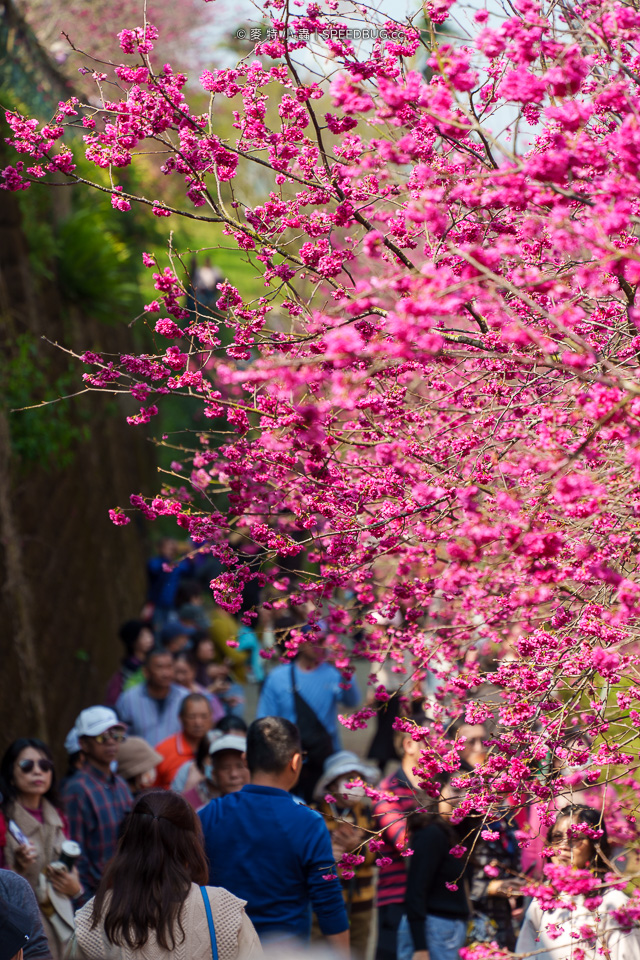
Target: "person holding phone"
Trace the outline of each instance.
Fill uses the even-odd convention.
[[[82,888],[76,867],[65,869],[59,861],[63,844],[67,838],[67,824],[58,807],[54,766],[49,748],[40,739],[20,738],[9,746],[0,762],[0,790],[3,796],[1,811],[4,823],[4,845],[0,851],[3,865],[21,875],[29,882],[39,903],[44,928],[54,959],[61,957],[73,930],[73,899],[81,894]]]

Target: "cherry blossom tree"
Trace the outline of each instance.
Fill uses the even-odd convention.
[[[82,63],[73,53],[74,48],[96,58],[109,57],[112,51],[112,38],[123,23],[136,22],[145,7],[147,16],[161,32],[161,40],[155,55],[173,58],[182,67],[204,62],[204,51],[199,42],[199,37],[212,21],[213,8],[200,0],[188,0],[180,4],[168,4],[150,0],[144,4],[133,0],[23,0],[17,0],[16,6],[35,32],[40,42],[58,62],[66,66],[72,79],[78,84],[77,70]]]
[[[634,303],[640,276],[640,7],[637,0],[517,1],[500,21],[479,9],[463,40],[425,39],[412,24],[388,21],[356,6],[351,17],[332,3],[266,3],[274,28],[235,69],[205,70],[198,83],[211,97],[208,111],[195,112],[185,93],[186,77],[154,62],[155,27],[125,28],[118,37],[129,62],[116,68],[122,91],[102,90],[99,108],[69,100],[48,125],[10,113],[8,118],[19,160],[3,171],[6,190],[54,180],[108,192],[123,216],[137,202],[161,218],[191,217],[210,224],[246,254],[247,268],[264,276],[264,296],[251,300],[225,280],[216,312],[186,309],[179,252],[144,254],[156,295],[144,312],[156,335],[153,355],[84,355],[86,389],[130,393],[141,405],[131,424],[150,423],[167,394],[197,397],[209,425],[179,448],[163,489],[110,513],[114,524],[129,523],[131,507],[150,519],[172,515],[179,529],[221,561],[224,572],[210,584],[217,604],[240,612],[242,588],[255,578],[272,592],[267,606],[311,608],[310,623],[329,631],[334,659],[349,680],[355,655],[369,659],[379,706],[430,675],[437,681],[428,731],[405,725],[427,743],[420,761],[426,792],[435,793],[434,776],[458,771],[460,745],[445,737],[451,717],[495,724],[485,764],[453,781],[467,791],[459,813],[546,802],[558,791],[584,781],[612,784],[620,839],[635,836],[640,682],[638,663],[640,464],[640,307]],[[142,153],[155,156],[165,177],[182,185],[183,203],[128,193],[118,177]],[[91,183],[77,176],[67,135],[83,129],[85,154],[102,172]],[[260,204],[249,206],[234,185],[254,167],[272,183]],[[400,693],[391,693],[376,681],[375,668],[384,662],[401,678]],[[451,0],[428,0],[425,11],[435,27],[453,13]],[[214,125],[217,103],[235,103],[233,129],[222,134]],[[368,705],[342,721],[353,728],[366,725],[377,707]],[[278,123],[266,123],[266,102],[278,101]],[[429,81],[414,65],[421,48],[430,68]],[[302,636],[291,629],[285,643],[292,654]]]

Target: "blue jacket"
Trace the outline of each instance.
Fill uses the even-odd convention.
[[[193,574],[194,565],[192,560],[185,558],[173,563],[162,556],[156,556],[147,561],[147,577],[148,581],[147,600],[160,610],[171,610],[175,608],[175,599],[180,580]],[[166,563],[172,568],[167,571],[163,570]]]
[[[312,906],[324,935],[331,935],[346,931],[349,925],[338,879],[324,880],[323,876],[334,873],[330,835],[320,814],[299,803],[283,789],[247,784],[239,791],[212,801],[199,812],[204,832],[206,853],[209,861],[209,884],[221,886],[248,903],[246,909],[261,939],[309,939]]]

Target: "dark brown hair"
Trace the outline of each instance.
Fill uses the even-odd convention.
[[[252,774],[257,771],[279,774],[285,769],[295,753],[301,753],[301,744],[299,730],[295,725],[286,719],[278,716],[267,716],[253,721],[248,728],[246,740],[246,753],[247,765]]]
[[[179,708],[179,718],[182,720],[189,706],[194,703],[203,702],[211,709],[210,701],[203,693],[189,693],[182,701]]]
[[[158,946],[172,951],[176,946],[176,925],[180,933],[180,943],[185,939],[181,919],[182,908],[193,883],[204,885],[208,879],[208,866],[204,850],[200,822],[191,805],[179,794],[165,790],[149,792],[141,796],[125,819],[116,854],[107,867],[95,897],[92,918],[94,928],[102,921],[107,939],[111,944],[139,949],[147,943],[151,931],[155,932]]]
[[[404,743],[406,739],[412,739],[412,731],[407,732],[403,729],[394,729],[393,734],[393,746],[400,760],[404,755]],[[409,716],[403,716],[399,718],[403,721],[412,721],[416,724],[416,728],[427,728],[431,726],[431,721],[422,713],[416,713]]]
[[[421,809],[410,813],[406,822],[407,834],[410,843],[418,832],[429,826],[434,825],[444,833],[453,846],[459,843],[461,838],[457,828],[446,819],[439,815],[436,809],[431,812],[425,809]]]
[[[582,804],[571,804],[561,809],[556,817],[554,824],[547,830],[547,844],[551,843],[553,832],[555,828],[561,820],[568,819],[577,824],[585,824],[593,828],[602,830],[602,836],[598,839],[588,838],[592,849],[592,856],[591,869],[596,873],[600,874],[611,868],[605,862],[611,858],[611,851],[606,824],[601,810]]]

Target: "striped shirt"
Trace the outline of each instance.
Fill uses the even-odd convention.
[[[89,762],[64,785],[62,800],[69,823],[70,837],[81,846],[82,852],[77,863],[80,880],[84,889],[76,904],[83,905],[95,894],[107,862],[115,853],[120,825],[127,812],[131,809],[133,798],[125,781],[120,776],[104,773]]]
[[[302,670],[294,663],[296,690],[314,712],[332,738],[335,750],[340,750],[340,739],[338,730],[337,709],[339,702],[350,708],[358,704],[361,695],[353,678],[346,690],[339,685],[344,682],[341,673],[330,663],[321,663],[311,671]],[[279,716],[297,724],[297,718],[292,686],[292,669],[289,663],[277,667],[269,674],[265,682],[259,699],[256,718],[268,716]]]
[[[129,735],[143,737],[152,747],[181,731],[179,711],[182,700],[189,694],[189,690],[173,683],[166,698],[159,700],[150,696],[146,682],[123,692],[117,700],[115,708],[120,720],[127,725]]]
[[[403,770],[399,768],[395,773],[382,781],[378,789],[382,792],[393,795],[392,800],[380,800],[373,804],[372,815],[374,829],[381,830],[380,839],[384,841],[384,845],[378,852],[378,858],[389,858],[391,863],[380,867],[378,883],[377,902],[378,906],[404,902],[407,882],[407,859],[400,854],[407,848],[406,831],[406,818],[418,805],[416,793]]]

